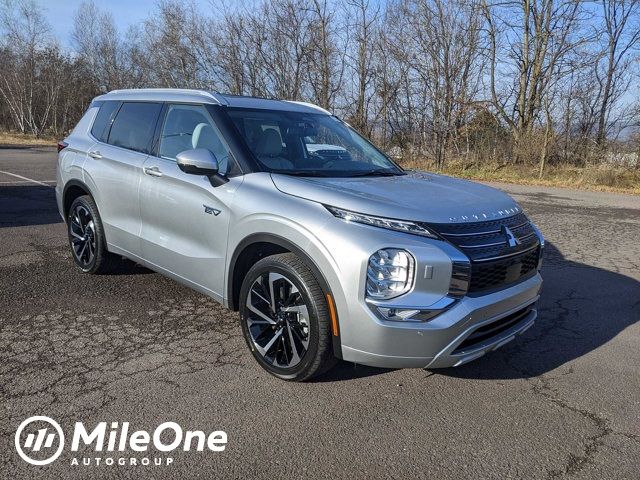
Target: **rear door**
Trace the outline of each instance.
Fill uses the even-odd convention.
[[[107,120],[101,131],[91,132],[94,136],[99,135],[98,142],[91,147],[84,169],[91,175],[92,183],[97,186],[97,202],[105,231],[106,239],[109,245],[139,256],[141,252],[139,236],[141,224],[138,193],[143,164],[151,149],[155,128],[163,104],[151,102],[122,102]]]
[[[219,161],[220,173],[227,174],[232,162],[228,148],[204,105],[178,104],[169,104],[161,127],[156,155],[151,155],[145,160],[140,189],[140,204],[142,220],[141,240],[144,259],[169,273],[186,281],[200,290],[219,299],[222,298],[225,259],[231,204],[242,177],[231,177],[227,183],[214,188],[206,176],[186,174],[177,166],[176,155],[182,151],[197,148],[205,148],[211,151]]]

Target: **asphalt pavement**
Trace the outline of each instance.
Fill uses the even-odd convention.
[[[545,234],[548,244],[542,275],[545,280],[537,324],[519,339],[467,366],[439,371],[376,369],[344,363],[315,382],[297,384],[280,381],[258,368],[241,337],[239,317],[206,297],[128,261],[113,276],[80,275],[71,261],[64,226],[55,206],[55,150],[46,148],[0,149],[0,477],[5,478],[446,478],[640,478],[640,197],[549,188],[496,185],[513,195]],[[184,430],[225,431],[229,439],[224,452],[179,450],[146,456],[162,458],[164,465],[105,465],[105,457],[141,458],[146,455],[130,451],[113,453],[65,449],[57,460],[45,466],[30,465],[17,455],[13,435],[23,419],[42,414],[57,420],[69,437],[76,421],[92,428],[100,422],[129,422],[132,429],[153,431],[161,422],[176,421]],[[82,465],[83,458],[102,457],[101,464]]]

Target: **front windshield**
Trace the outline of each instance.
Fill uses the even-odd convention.
[[[237,108],[229,108],[227,111],[241,135],[265,171],[294,175],[307,176],[340,177],[402,175],[404,171],[348,126],[336,118],[326,114],[306,113],[272,110]]]

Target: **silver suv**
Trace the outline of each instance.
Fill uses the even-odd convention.
[[[241,326],[251,352],[262,367],[283,380],[306,380],[330,368],[339,359],[372,366],[440,368],[464,364],[502,346],[533,325],[542,281],[539,272],[544,242],[540,233],[508,195],[489,187],[430,173],[403,170],[341,120],[315,105],[189,90],[147,89],[114,91],[96,98],[71,134],[59,144],[57,202],[67,226],[73,260],[84,273],[103,273],[123,256],[170,277],[240,312]]]

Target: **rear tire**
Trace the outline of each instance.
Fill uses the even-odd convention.
[[[256,361],[266,370],[278,378],[290,381],[305,381],[326,371],[335,365],[336,360],[333,354],[329,312],[326,298],[316,277],[303,261],[293,253],[284,253],[263,258],[254,264],[245,277],[240,291],[240,311],[242,330],[248,345]]]
[[[83,273],[96,274],[110,273],[120,262],[122,258],[108,252],[101,220],[95,202],[91,196],[85,195],[75,199],[69,209],[67,220],[67,227],[69,243],[74,261],[77,266]]]

